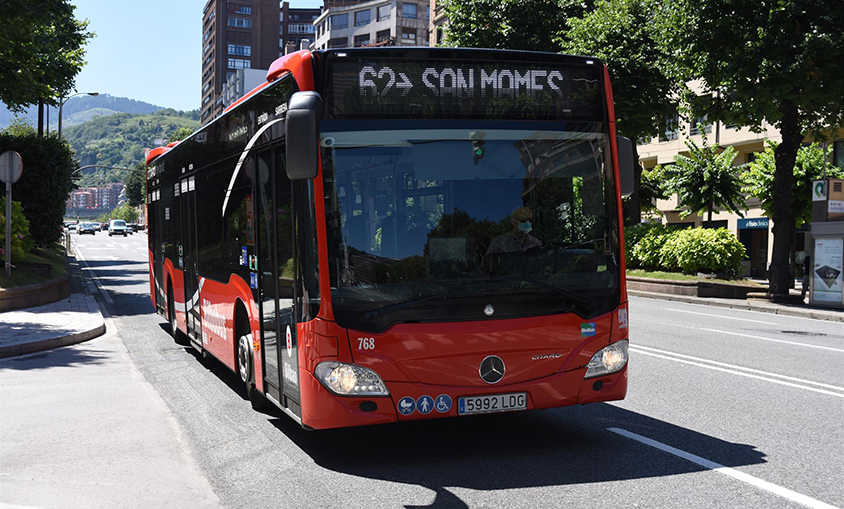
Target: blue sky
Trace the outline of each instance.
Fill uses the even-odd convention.
[[[201,32],[202,10],[208,0],[70,0],[75,7],[75,18],[90,20],[88,30],[97,34],[86,46],[86,65],[76,79],[76,89],[80,92],[96,92],[143,101],[161,106],[184,110],[196,109],[200,106],[201,72]],[[322,0],[292,0],[290,6],[296,8],[322,6]]]

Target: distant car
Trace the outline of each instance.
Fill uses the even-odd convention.
[[[109,221],[102,223],[101,227],[101,231],[107,231],[109,227]]]
[[[132,234],[138,231],[138,224],[136,223],[128,223],[127,226],[129,233]]]
[[[96,221],[92,223],[95,229],[95,230],[100,231],[102,230],[102,225],[100,222],[96,222]]]
[[[126,237],[128,233],[128,229],[124,220],[112,220],[109,222],[108,233],[109,236],[116,235],[122,235]]]
[[[93,223],[88,222],[84,222],[79,225],[77,230],[79,235],[89,233],[95,236],[96,229]]]
[[[77,224],[73,223],[72,223],[68,225],[67,228],[69,232],[73,232],[77,230]]]

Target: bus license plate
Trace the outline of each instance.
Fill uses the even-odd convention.
[[[458,415],[485,413],[504,412],[522,410],[527,409],[527,392],[478,396],[462,397],[458,398]]]

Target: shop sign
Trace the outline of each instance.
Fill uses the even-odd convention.
[[[739,219],[737,225],[738,229],[769,229],[769,218],[755,218],[753,219]]]

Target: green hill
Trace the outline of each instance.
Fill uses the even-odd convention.
[[[71,146],[80,160],[80,166],[93,165],[132,167],[144,161],[144,148],[154,148],[156,140],[167,140],[180,128],[185,127],[193,131],[199,128],[198,111],[184,112],[169,109],[163,109],[149,115],[136,115],[124,113],[96,117],[79,125],[63,129],[63,137]],[[125,182],[126,172],[99,168],[92,168],[82,171],[82,178],[77,182],[81,186],[101,185],[112,182]]]

